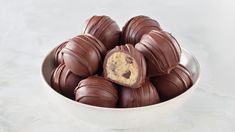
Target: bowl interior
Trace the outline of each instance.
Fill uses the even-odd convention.
[[[173,114],[187,98],[192,92],[195,89],[199,79],[200,73],[200,67],[198,62],[194,56],[191,53],[184,49],[182,49],[181,61],[180,63],[186,67],[192,74],[192,78],[194,83],[193,86],[183,93],[176,97],[167,101],[152,105],[142,107],[126,108],[116,109],[118,108],[107,108],[95,106],[87,105],[82,103],[76,102],[63,96],[55,91],[50,85],[50,79],[52,75],[53,71],[56,67],[53,61],[53,50],[46,56],[42,65],[42,76],[46,86],[45,90],[52,96],[56,96],[57,101],[60,105],[62,109],[63,108],[77,120],[82,121],[87,124],[91,126],[95,126],[100,128],[111,129],[127,129],[134,128],[147,125],[154,122],[156,125],[160,125],[163,119],[171,118]]]
[[[197,60],[190,52],[185,49],[182,48],[181,61],[179,62],[183,65],[191,72],[193,81],[194,83],[192,87],[190,89],[198,82],[200,73],[200,66]],[[53,60],[54,60],[54,55],[53,57],[54,51],[53,49],[46,57],[43,62],[42,65],[42,69],[41,69],[43,80],[45,81],[49,88],[53,89],[56,94],[58,94],[50,85],[50,80],[54,70],[56,67]],[[174,99],[175,98],[165,101],[166,102],[167,102]],[[125,109],[132,109],[134,108],[122,108]],[[115,108],[106,108],[109,109],[117,109]],[[133,109],[137,109],[142,107],[139,107]],[[183,93],[181,94],[183,94],[188,91],[188,90]],[[90,106],[92,107],[96,107],[98,106]],[[157,105],[161,104],[160,102],[159,104],[155,104]],[[80,104],[82,103],[77,103],[77,102],[75,103]],[[86,104],[81,104],[84,105],[86,106]],[[145,106],[143,107],[147,107],[149,106]],[[101,108],[102,107],[98,107],[99,108]],[[181,96],[180,94],[179,96]],[[65,96],[64,98],[66,98]],[[105,107],[104,109],[106,109]]]

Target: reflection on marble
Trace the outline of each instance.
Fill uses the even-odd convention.
[[[40,66],[44,56],[56,45],[65,40],[80,33],[83,22],[90,16],[97,14],[104,14],[112,16],[121,26],[132,16],[141,14],[148,15],[158,20],[166,31],[169,31],[178,39],[182,46],[192,52],[198,59],[201,65],[202,71],[201,79],[198,88],[185,104],[177,111],[178,114],[169,119],[162,119],[162,124],[152,124],[148,127],[128,130],[125,131],[164,131],[175,132],[222,131],[231,132],[235,130],[235,104],[234,99],[235,89],[232,82],[234,82],[235,64],[234,46],[235,42],[234,36],[235,32],[235,2],[231,0],[227,0],[223,2],[218,0],[207,0],[189,1],[185,0],[171,1],[150,0],[138,1],[129,1],[121,0],[118,2],[113,0],[93,1],[79,1],[73,0],[69,1],[63,0],[59,1],[53,0],[26,0],[22,1],[12,0],[0,0],[0,106],[0,132],[30,132],[53,131],[61,132],[70,131],[105,131],[110,132],[111,130],[98,130],[81,122],[73,122],[73,118],[68,115],[57,103],[46,94],[40,75]]]

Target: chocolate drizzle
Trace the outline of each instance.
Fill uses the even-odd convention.
[[[94,74],[102,63],[102,54],[103,56],[106,52],[106,49],[102,43],[94,37],[90,35],[80,35],[71,39],[62,50],[61,53],[62,51],[63,58],[66,65],[73,73],[78,75],[80,76],[87,77]]]
[[[181,52],[181,49],[178,43],[172,35],[166,32],[162,31],[157,31],[153,30],[148,34],[144,35],[138,44],[136,44],[135,48],[136,48],[141,52],[143,53],[146,59],[147,67],[147,74],[149,77],[163,75],[163,74],[167,74],[175,67],[179,64]]]
[[[122,40],[123,44],[129,43],[134,45],[139,42],[141,38],[143,35],[148,33],[153,30],[162,30],[158,22],[154,20],[149,17],[140,15],[132,18],[127,22],[123,28],[122,36]]]
[[[158,93],[156,89],[153,85],[149,80],[146,80],[144,84],[139,88],[134,89],[126,87],[122,87],[120,90],[119,98],[120,96],[119,103],[120,107],[124,108],[135,107],[145,106],[155,104],[160,102],[160,99]]]
[[[181,94],[193,85],[192,76],[186,68],[180,64],[181,48],[176,39],[169,33],[162,30],[158,22],[147,16],[140,15],[132,18],[126,23],[121,32],[116,22],[107,16],[94,16],[87,20],[82,30],[82,35],[79,35],[57,46],[53,51],[52,62],[53,67],[49,67],[50,73],[50,83],[54,90],[67,97],[81,103],[95,106],[115,108],[116,107],[124,108],[135,107],[140,107],[154,104],[171,99]],[[52,69],[56,68],[54,71]]]
[[[114,47],[119,43],[120,33],[121,32],[118,26],[115,21],[113,21],[110,17],[106,16],[94,16],[87,20],[82,31],[83,34],[90,34],[94,36],[102,42],[108,50],[113,48]]]
[[[51,78],[51,86],[58,92],[67,97],[71,99],[74,99],[74,94],[73,92],[75,88],[82,78],[72,73],[64,64],[60,64],[55,70]]]
[[[177,65],[170,73],[159,77],[152,78],[152,83],[154,84],[158,91],[161,99],[163,100],[167,100],[177,96],[185,91],[193,85],[192,77],[188,70],[183,66],[181,65]]]
[[[82,103],[98,106],[103,107],[116,107],[118,99],[118,93],[116,89],[111,82],[108,81],[101,77],[97,76],[92,76],[80,81],[80,82],[74,91],[75,93],[75,100]]]
[[[58,46],[54,49],[54,55],[55,65],[57,66],[62,63],[64,63],[61,51],[66,45],[68,41],[66,41],[64,42]]]

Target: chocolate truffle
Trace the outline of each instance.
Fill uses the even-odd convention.
[[[123,43],[129,43],[134,45],[139,42],[141,38],[143,35],[148,33],[153,30],[161,30],[159,23],[155,20],[154,20],[149,17],[140,15],[132,18],[126,23],[122,30],[123,30],[122,35],[122,39]]]
[[[85,25],[84,25],[82,33],[85,34],[90,34],[94,36],[102,42],[108,50],[111,49],[116,46],[119,42],[121,32],[118,26],[115,21],[110,18],[111,17],[105,16],[94,16],[92,17],[86,21]]]
[[[51,81],[51,86],[58,92],[67,97],[71,99],[74,99],[74,90],[82,78],[72,73],[65,65],[66,64],[60,64],[55,70],[52,76]]]
[[[125,44],[127,45],[116,46],[115,48],[108,52],[103,63],[104,77],[113,82],[117,83],[117,84],[133,88],[137,88],[141,86],[141,85],[144,81],[146,76],[146,65],[144,57],[138,50],[134,48],[134,46],[130,44]]]
[[[68,41],[66,41],[56,47],[54,50],[54,56],[55,64],[58,65],[62,63],[64,63],[63,60],[62,54],[61,51],[66,45]]]
[[[146,60],[147,70],[147,75],[148,77],[157,76],[165,74],[167,74],[174,68],[179,64],[181,54],[181,50],[180,46],[175,38],[170,34],[166,32],[162,31],[157,31],[153,30],[148,34],[146,34],[141,38],[140,42],[135,45],[136,50],[137,49],[144,54]]]
[[[132,88],[122,87],[119,92],[119,106],[123,108],[136,107],[145,106],[155,104],[160,102],[160,99],[158,93],[156,89],[153,85],[149,80],[146,80],[144,84],[139,88],[134,89]]]
[[[170,73],[171,74],[162,75],[164,76],[156,77],[152,78],[152,82],[156,88],[158,92],[161,99],[162,100],[164,101],[175,97],[179,95],[185,91],[193,85],[193,83],[192,78],[190,73],[184,66],[180,65],[176,66]]]
[[[106,49],[103,44],[99,40],[94,37],[90,35],[79,35],[79,36],[72,38],[61,51],[63,56],[64,62],[69,69],[75,74],[83,77],[87,77],[94,74],[97,70],[102,64],[102,54],[104,55],[106,51]]]
[[[80,82],[76,88],[74,92],[75,92],[75,100],[81,103],[97,106],[104,107],[108,107],[112,108],[116,107],[118,99],[118,92],[111,82],[110,82],[102,77],[96,76],[91,76],[81,81]]]

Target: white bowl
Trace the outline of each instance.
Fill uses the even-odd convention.
[[[129,108],[106,108],[88,105],[73,101],[61,95],[54,90],[50,85],[50,79],[52,72],[55,67],[53,64],[53,50],[47,55],[42,64],[42,72],[43,82],[45,82],[46,91],[48,91],[52,98],[57,99],[59,104],[60,104],[71,114],[78,120],[83,121],[91,125],[96,126],[102,128],[121,129],[125,129],[139,127],[151,123],[160,121],[164,118],[169,118],[175,111],[187,98],[193,91],[196,87],[199,80],[200,68],[199,64],[197,60],[191,53],[184,49],[182,49],[181,64],[187,67],[190,72],[192,73],[194,85],[186,91],[180,95],[170,100],[157,104],[143,107]]]

